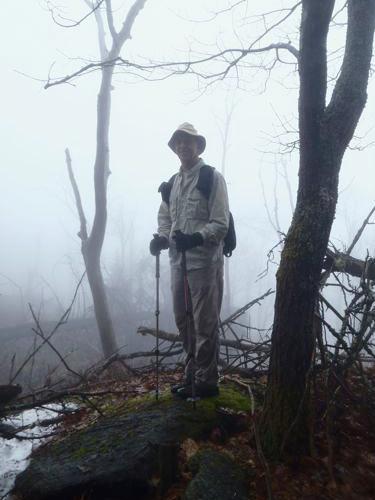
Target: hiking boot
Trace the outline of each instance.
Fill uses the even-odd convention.
[[[191,387],[191,382],[188,382],[184,381],[186,382],[181,382],[178,384],[171,386],[170,390],[171,394],[177,394],[178,391],[187,387],[190,385]]]
[[[219,387],[215,384],[210,384],[202,382],[196,384],[195,389],[195,396],[199,398],[212,397],[219,395]],[[191,384],[190,384],[183,387],[175,392],[176,396],[180,397],[181,399],[185,399],[192,398],[192,388]]]

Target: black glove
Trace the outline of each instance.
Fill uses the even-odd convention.
[[[204,241],[202,235],[198,232],[191,234],[185,234],[179,230],[175,230],[173,238],[176,243],[176,248],[178,252],[182,252],[193,248],[198,246],[203,245]]]
[[[167,239],[167,238],[157,235],[159,234],[155,234],[154,233],[153,238],[150,242],[149,247],[151,255],[155,256],[160,253],[161,250],[170,248],[169,247],[169,243]]]

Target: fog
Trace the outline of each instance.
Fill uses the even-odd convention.
[[[207,148],[202,157],[209,164],[221,169],[223,147],[221,133],[228,113],[233,109],[225,170],[231,208],[235,218],[238,246],[230,260],[232,308],[236,308],[274,286],[275,264],[271,263],[267,276],[258,279],[267,264],[267,253],[279,240],[266,211],[274,218],[276,198],[281,231],[286,232],[292,215],[285,172],[295,201],[297,186],[298,151],[280,156],[278,141],[296,141],[296,136],[279,137],[284,125],[289,131],[297,126],[298,78],[294,65],[278,65],[271,73],[255,68],[243,68],[239,76],[209,84],[192,75],[179,75],[159,81],[150,81],[117,71],[114,77],[110,137],[110,178],[108,188],[108,224],[102,260],[107,285],[115,288],[117,279],[132,295],[145,296],[145,305],[153,315],[154,258],[149,255],[148,244],[157,226],[156,216],[160,200],[158,186],[178,169],[177,159],[166,144],[179,123],[189,121],[207,138]],[[65,84],[43,90],[49,74],[53,77],[65,76],[98,56],[96,25],[93,15],[74,28],[62,28],[54,22],[45,2],[31,0],[24,2],[7,1],[2,3],[3,26],[0,34],[2,50],[1,135],[2,152],[0,194],[1,215],[0,278],[0,328],[32,322],[27,305],[30,301],[43,318],[53,320],[68,306],[78,281],[84,270],[78,236],[79,224],[66,168],[64,150],[69,147],[88,222],[93,219],[93,166],[95,153],[96,103],[100,74],[95,72]],[[178,2],[149,0],[135,22],[132,40],[124,46],[123,57],[140,61],[178,61],[231,47],[239,47],[263,29],[262,24],[240,20],[264,9],[264,2],[255,1],[217,16],[213,12],[228,8],[229,1]],[[331,240],[338,249],[348,245],[373,204],[374,179],[373,160],[375,84],[372,78],[368,88],[369,99],[352,145],[357,149],[347,150],[341,171],[339,203]],[[161,315],[162,328],[170,324],[168,257],[162,256],[162,290],[166,305]],[[64,1],[60,15],[77,21],[88,11],[85,2]],[[366,251],[374,254],[374,228],[370,225],[352,255],[364,258]],[[272,300],[268,300],[253,318],[260,327],[270,326],[272,319]],[[74,316],[92,315],[90,295],[86,284],[86,294],[77,301]],[[277,35],[294,39],[300,20],[297,12]],[[131,1],[113,2],[116,22],[120,27]],[[269,0],[267,10],[293,5],[290,1]],[[343,33],[336,28],[330,38],[332,48],[340,44]],[[124,326],[127,338],[136,333]],[[273,250],[276,263],[281,248]]]

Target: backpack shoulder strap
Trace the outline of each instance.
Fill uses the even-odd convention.
[[[196,187],[204,196],[208,200],[212,189],[214,172],[214,167],[207,165],[203,165],[200,169],[198,181]]]
[[[171,190],[173,186],[174,181],[177,175],[178,174],[174,174],[169,180],[168,182],[162,182],[158,189],[158,192],[160,192],[162,197],[162,201],[163,201],[169,205],[169,202]]]
[[[200,190],[207,200],[208,200],[212,189],[214,176],[214,172],[215,168],[208,165],[205,165],[201,167],[197,184],[196,188]],[[233,216],[231,212],[229,212],[229,225],[227,233],[224,239],[223,252],[226,257],[230,257],[233,251],[236,247],[236,233],[235,229]]]

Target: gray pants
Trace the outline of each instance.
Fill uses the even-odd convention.
[[[219,321],[223,290],[223,266],[219,265],[201,269],[187,271],[188,285],[188,291],[192,314],[191,320],[187,322],[184,288],[184,276],[181,268],[171,267],[171,284],[175,319],[177,327],[183,340],[183,347],[186,354],[185,369],[185,378],[187,383],[191,383],[193,366],[193,355],[195,355],[195,379],[197,383],[217,384],[218,376],[219,341],[218,337]]]

